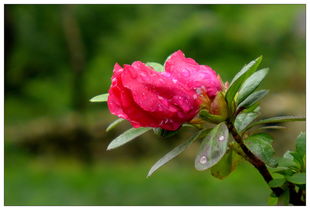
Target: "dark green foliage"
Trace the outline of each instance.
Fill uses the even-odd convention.
[[[264,162],[268,165],[272,167],[276,166],[276,162],[273,157],[275,152],[272,146],[272,142],[273,140],[271,136],[267,134],[262,133],[260,134],[256,134],[251,136],[244,140],[245,145],[258,157]]]
[[[233,150],[228,150],[221,160],[210,169],[212,176],[217,177],[215,178],[223,179],[230,175],[237,166],[237,165],[240,160],[240,156],[236,154]]]
[[[227,91],[226,96],[225,96],[227,101],[230,112],[233,112],[236,107],[235,96],[236,94],[239,90],[244,81],[254,73],[261,62],[262,61],[262,57],[260,57],[252,61],[243,67],[240,72],[238,72],[231,82],[228,90]]]
[[[171,131],[160,128],[153,128],[153,131],[156,135],[166,138],[173,136],[176,134],[177,134],[178,130],[174,131]]]

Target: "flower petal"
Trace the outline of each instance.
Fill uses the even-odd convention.
[[[195,90],[200,88],[205,90],[210,98],[214,98],[217,92],[222,89],[221,85],[221,81],[217,77],[216,72],[208,66],[204,65],[200,65],[194,60],[190,58],[186,58],[182,51],[178,50],[169,57],[165,64],[165,71],[171,74],[175,78],[189,87]]]
[[[124,65],[125,72],[122,75],[122,79],[123,85],[131,91],[134,101],[145,111],[152,113],[153,117],[156,118],[160,117],[159,127],[169,130],[174,130],[187,121],[192,119],[197,114],[199,107],[199,102],[197,98],[197,94],[173,78],[167,73],[154,71],[141,62],[137,61],[131,65]]]

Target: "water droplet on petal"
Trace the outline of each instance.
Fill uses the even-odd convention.
[[[202,156],[199,161],[201,164],[206,164],[207,163],[207,159],[206,156]]]
[[[190,72],[187,70],[185,70],[182,72],[184,77],[186,77],[190,76]]]
[[[197,94],[200,95],[202,94],[202,92],[201,88],[197,88],[196,91]]]
[[[176,79],[172,79],[173,83],[177,83],[177,80]]]
[[[142,77],[146,77],[147,75],[143,72],[140,73]]]
[[[224,136],[220,136],[218,140],[221,141],[225,140],[224,139]]]

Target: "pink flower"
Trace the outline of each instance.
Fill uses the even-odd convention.
[[[222,86],[221,82],[217,76],[215,71],[210,68],[209,66],[205,65],[200,65],[190,58],[186,58],[181,50],[178,50],[169,57],[165,64],[165,71],[170,73],[176,79],[191,88],[197,91],[198,90],[206,91],[207,95],[212,99],[216,96],[217,92],[221,90]]]
[[[109,90],[108,106],[111,113],[129,121],[133,127],[159,127],[168,130],[177,130],[183,123],[188,122],[195,117],[199,110],[201,102],[198,89],[207,93],[209,97],[213,98],[221,87],[220,82],[217,78],[215,73],[211,68],[197,64],[194,60],[185,57],[181,51],[176,51],[165,64],[166,72],[158,72],[147,66],[143,62],[137,61],[130,65],[125,64],[123,68],[116,63],[114,67],[111,86]]]

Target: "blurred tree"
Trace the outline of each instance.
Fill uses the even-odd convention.
[[[63,26],[67,43],[69,50],[73,79],[72,91],[73,96],[72,101],[74,109],[78,111],[83,111],[87,100],[85,97],[85,90],[84,92],[85,86],[84,82],[85,68],[85,55],[84,57],[85,52],[81,37],[80,28],[76,20],[75,9],[75,5],[64,5],[62,9],[63,21]]]

